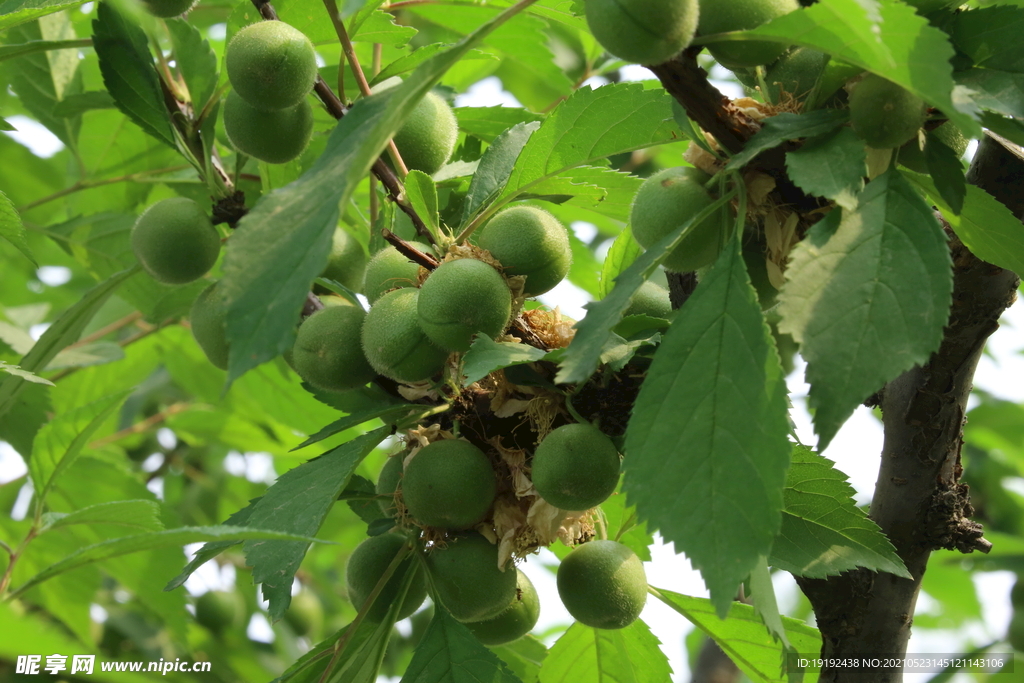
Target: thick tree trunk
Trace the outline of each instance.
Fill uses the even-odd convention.
[[[799,580],[800,586],[813,604],[823,639],[822,657],[905,655],[916,601],[932,550],[988,551],[979,524],[972,522],[968,486],[960,482],[961,468],[962,427],[975,369],[987,339],[998,327],[998,317],[1013,301],[1019,281],[1015,274],[979,260],[954,237],[949,242],[954,263],[954,287],[951,314],[941,346],[924,367],[916,367],[886,385],[877,397],[882,410],[885,436],[881,462],[870,514],[890,539],[915,579],[906,581],[889,574],[858,570],[827,580]],[[999,199],[1019,216],[1021,211],[1024,163],[995,140],[986,137],[979,148],[967,179]],[[826,668],[822,671],[821,682],[899,683],[903,670]]]

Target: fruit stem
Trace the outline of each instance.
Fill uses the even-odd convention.
[[[438,260],[431,255],[423,253],[407,242],[403,240],[387,228],[382,228],[382,237],[398,250],[402,254],[412,261],[422,266],[428,270],[433,270],[437,268],[439,264]]]

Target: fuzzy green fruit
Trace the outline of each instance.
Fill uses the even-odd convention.
[[[502,264],[505,276],[526,276],[525,296],[535,296],[549,291],[566,277],[573,259],[567,229],[551,214],[538,208],[529,206],[517,206],[500,212],[484,225],[478,236],[478,246],[487,250]]]
[[[787,52],[768,68],[764,78],[772,102],[780,103],[784,92],[798,101],[803,101],[811,94],[830,60],[830,56],[812,48],[800,47]]]
[[[491,619],[499,614],[511,604],[516,595],[517,573],[510,567],[502,571],[498,566],[498,547],[475,531],[448,538],[445,548],[437,548],[426,555],[426,562],[439,598],[455,619],[464,622],[473,622]]]
[[[197,280],[212,268],[220,252],[220,238],[207,215],[195,201],[180,196],[157,202],[148,208],[139,218],[131,230],[130,243],[135,256],[146,271],[157,281],[168,284],[183,284]]]
[[[322,309],[305,320],[299,328],[292,354],[292,366],[301,377],[312,386],[329,391],[346,391],[363,386],[377,374],[365,358],[360,344],[362,324],[366,315],[362,309],[354,305],[340,305]]]
[[[171,18],[176,17],[190,10],[197,2],[197,0],[143,0],[143,6],[154,16],[161,18]]]
[[[226,63],[228,77],[235,91],[253,107],[265,111],[291,108],[303,101],[312,88],[317,77],[316,52],[310,40],[300,31],[282,21],[262,21],[245,27],[237,32],[227,46]],[[267,126],[262,132],[267,138],[279,134],[281,129]]]
[[[950,122],[946,122],[932,131],[931,135],[954,151],[958,157],[962,157],[967,148],[969,141],[963,134],[960,129]],[[900,148],[898,162],[907,168],[920,173],[929,173],[924,152],[919,145],[916,136]]]
[[[506,328],[511,314],[511,293],[503,277],[492,266],[474,259],[464,258],[442,263],[421,286],[418,307],[420,326],[433,343],[451,352],[464,352],[469,350],[474,335],[478,333],[494,339]]]
[[[446,439],[431,443],[418,452],[407,464],[402,482],[402,496],[409,513],[423,525],[447,529],[464,529],[481,522],[493,503],[496,493],[495,475],[489,459],[479,448],[463,440]]]
[[[374,492],[379,496],[378,503],[382,512],[390,518],[397,514],[394,497],[400,486],[403,476],[404,459],[408,453],[404,451],[388,458],[378,477]]]
[[[313,125],[313,114],[311,105],[304,100],[289,108],[267,111],[257,109],[241,98],[235,90],[227,95],[224,107],[224,127],[232,146],[238,151],[268,163],[285,163],[299,157],[308,145],[312,135]]]
[[[420,326],[418,312],[419,289],[406,288],[390,292],[381,297],[371,308],[363,324],[361,339],[363,350],[371,366],[379,373],[400,382],[416,382],[428,379],[441,371],[449,353],[431,343]]]
[[[623,315],[644,315],[657,318],[665,318],[670,315],[672,308],[668,290],[651,281],[645,281],[630,299],[630,303]]]
[[[337,227],[332,238],[332,245],[328,263],[321,275],[326,278],[336,281],[353,291],[359,291],[362,285],[367,262],[366,255],[360,243],[343,229]]]
[[[304,589],[291,598],[291,602],[284,616],[285,622],[289,624],[297,636],[317,635],[322,628],[324,616],[323,607],[319,599],[312,591]]]
[[[634,237],[641,246],[649,248],[701,211],[711,205],[715,201],[702,185],[710,178],[697,168],[678,167],[661,171],[645,180],[635,198],[631,213],[631,224]],[[692,228],[689,233],[663,263],[666,269],[678,272],[692,272],[709,265],[715,261],[719,252],[721,217],[712,215]]]
[[[389,245],[375,254],[366,266],[362,290],[372,305],[384,294],[392,289],[406,287],[414,287],[418,280],[420,266],[410,260],[393,246]],[[413,242],[409,244],[423,253],[430,254],[430,248],[426,245],[419,242]]]
[[[195,602],[196,622],[213,632],[218,634],[229,628],[242,625],[245,614],[245,606],[242,597],[233,591],[208,591],[199,597]]]
[[[585,5],[586,20],[593,35],[602,46],[617,57],[641,64],[656,64],[669,60],[689,45],[697,28],[698,10],[697,0],[589,0]]]
[[[468,623],[467,627],[480,642],[488,646],[496,646],[511,642],[524,636],[534,628],[539,618],[540,609],[538,593],[530,580],[522,571],[517,569],[517,592],[512,604],[497,616],[483,621]]]
[[[850,95],[850,122],[855,133],[871,147],[881,149],[898,147],[913,139],[927,118],[927,105],[923,100],[902,87],[875,74],[869,74],[857,84]]]
[[[360,610],[391,563],[405,544],[405,540],[396,534],[386,533],[365,540],[353,551],[346,568],[346,582],[348,595],[354,607]],[[397,616],[399,620],[409,616],[418,609],[425,599],[427,590],[425,577],[419,570],[419,565],[412,556],[402,562],[381,591],[367,615],[371,621],[379,622],[384,619],[392,603],[397,597],[407,572],[412,571],[418,572],[408,589]]]
[[[221,370],[227,370],[229,357],[229,347],[226,337],[227,302],[216,281],[201,292],[191,307],[190,323],[193,336],[211,363]]]
[[[561,561],[557,574],[557,586],[560,597],[567,610],[578,621],[593,628],[617,629],[626,627],[638,618],[646,602],[648,586],[642,562],[630,548],[617,542],[599,540],[580,545]]]
[[[697,33],[702,36],[719,33],[754,29],[770,21],[800,8],[799,0],[701,0]],[[740,42],[725,42],[710,44],[708,50],[720,64],[728,68],[751,67],[769,64],[778,59],[787,48],[785,44],[763,41],[744,41]]]
[[[590,509],[607,499],[614,491],[619,479],[620,459],[614,443],[597,428],[589,424],[570,424],[559,427],[548,434],[536,449],[533,456],[531,477],[539,495],[550,504],[563,510],[580,511]]]
[[[408,116],[402,127],[394,136],[394,141],[408,169],[421,171],[432,176],[445,165],[453,152],[458,138],[458,122],[451,108],[441,97],[432,92],[428,92]]]

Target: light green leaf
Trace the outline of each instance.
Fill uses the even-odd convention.
[[[471,182],[464,204],[462,224],[464,226],[486,207],[490,200],[498,195],[504,188],[514,168],[518,158],[531,136],[540,126],[540,122],[516,123],[497,137],[484,153]]]
[[[53,383],[46,379],[27,371],[23,370],[18,366],[8,364],[4,361],[0,361],[0,371],[19,377],[29,382],[51,386],[55,386]]]
[[[433,179],[421,171],[412,169],[405,179],[405,187],[406,195],[412,207],[423,221],[433,237],[433,244],[441,244],[440,227],[440,221],[438,213],[438,202],[436,185]]]
[[[525,197],[537,197],[542,198],[546,195],[556,195],[551,201],[557,201],[557,196],[562,195],[567,198],[566,205],[583,207],[610,218],[625,222],[629,220],[633,200],[644,179],[635,175],[600,166],[581,166],[567,171],[534,185]]]
[[[647,528],[646,524],[639,519],[635,508],[627,505],[626,496],[621,493],[615,493],[600,505],[601,510],[604,515],[608,530],[608,537],[629,547],[645,562],[651,561],[650,545],[654,542],[653,535]]]
[[[600,281],[599,298],[604,298],[613,289],[616,278],[637,259],[644,249],[633,238],[631,229],[627,227],[617,236],[609,250],[602,265]]]
[[[497,656],[480,643],[464,624],[457,622],[445,609],[436,609],[434,618],[418,646],[402,679],[402,683],[513,683],[520,683],[518,679]]]
[[[375,85],[388,79],[411,71],[431,57],[448,48],[451,44],[435,43],[416,48],[410,53],[399,58],[387,65],[375,76],[370,81],[371,86]],[[463,62],[470,60],[492,60],[496,59],[494,55],[478,50],[471,50],[462,58]],[[460,110],[455,109],[457,115]]]
[[[92,47],[92,39],[68,39],[66,40],[31,40],[26,42],[6,45],[0,45],[0,61],[24,55],[47,51],[73,48]],[[4,18],[0,16],[0,23]]]
[[[548,653],[547,649],[541,641],[530,633],[525,636],[508,644],[490,648],[509,668],[523,683],[537,683],[539,679],[539,671]]]
[[[0,3],[0,32],[18,25],[54,13],[81,5],[86,0],[7,0]]]
[[[772,580],[766,558],[762,555],[750,574],[749,581],[753,604],[755,611],[774,638],[778,639],[789,652],[791,646],[782,621]]]
[[[477,335],[469,351],[465,354],[463,369],[465,385],[469,385],[482,379],[492,372],[510,366],[538,361],[546,355],[544,351],[525,344],[506,342],[496,342],[483,335]]]
[[[198,115],[213,94],[217,86],[218,76],[217,58],[209,44],[196,27],[181,19],[167,19],[165,23],[170,33],[174,49],[174,57],[179,71],[187,86],[195,114]]]
[[[742,151],[731,158],[727,164],[725,170],[741,168],[762,152],[780,145],[787,141],[823,135],[844,124],[849,118],[849,110],[822,109],[803,114],[782,113],[766,119],[761,130],[749,140]]]
[[[404,46],[419,32],[410,26],[396,24],[394,14],[380,10],[375,10],[359,26],[352,37],[353,42],[380,43],[396,47]]]
[[[853,211],[857,205],[857,197],[864,186],[864,178],[867,174],[865,144],[849,128],[843,127],[807,140],[801,148],[786,154],[787,174],[795,184],[809,194],[834,200],[839,206]]]
[[[812,578],[825,578],[859,567],[888,572],[904,578],[911,578],[892,545],[878,527],[853,501],[854,491],[844,474],[836,469],[831,461],[803,446],[795,446],[784,492],[785,506],[783,510],[782,528],[772,548],[769,563],[794,575]]]
[[[689,557],[702,576],[721,615],[728,609],[740,584],[770,548],[780,526],[784,483],[791,449],[785,383],[780,361],[741,256],[738,239],[733,240],[682,308],[663,339],[635,403],[626,434],[623,489],[642,518]]]
[[[551,648],[541,667],[539,683],[604,683],[608,681],[619,683],[669,683],[672,671],[665,654],[660,649],[658,640],[643,621],[638,619],[625,628],[614,630],[595,629],[576,622],[566,631]]]
[[[37,267],[39,267],[25,237],[26,233],[20,217],[12,201],[0,190],[0,236],[10,243],[16,248]]]
[[[521,108],[498,106],[490,107],[460,107],[454,109],[461,130],[486,142],[491,143],[500,135],[516,125],[542,121],[544,117]]]
[[[85,507],[69,513],[47,513],[43,514],[44,531],[80,524],[86,525],[109,524],[132,527],[148,531],[157,531],[165,529],[160,516],[160,507],[158,503],[148,500],[124,500],[97,504]]]
[[[819,221],[794,251],[780,296],[780,331],[794,335],[808,364],[806,376],[811,386],[809,397],[820,450],[826,447],[843,423],[866,398],[907,369],[925,361],[940,344],[951,301],[952,269],[946,238],[929,205],[894,168],[867,184],[856,211]]]

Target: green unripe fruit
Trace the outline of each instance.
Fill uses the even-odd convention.
[[[227,370],[229,357],[229,347],[226,337],[226,319],[228,310],[227,302],[216,281],[201,292],[191,307],[190,323],[193,336],[211,363],[221,370]]]
[[[644,315],[657,318],[665,318],[670,315],[672,308],[668,290],[651,281],[645,281],[630,299],[630,303],[623,315]]]
[[[849,97],[851,125],[855,133],[871,147],[881,149],[897,147],[913,139],[927,118],[927,105],[923,100],[901,86],[874,74],[869,74],[855,87]]]
[[[810,95],[829,62],[829,55],[807,47],[799,47],[788,52],[781,57],[768,69],[764,79],[772,102],[780,102],[784,91],[798,101],[802,101]]]
[[[212,268],[220,252],[220,238],[207,215],[195,201],[180,196],[157,202],[148,208],[138,219],[131,231],[130,241],[133,252],[144,269],[157,281],[168,284],[183,284],[197,280]]]
[[[907,168],[920,173],[929,173],[924,152],[919,145],[916,136],[900,148],[898,162]],[[932,135],[941,142],[952,149],[958,157],[962,157],[967,148],[969,141],[954,124],[947,122],[932,131]]]
[[[418,280],[420,266],[411,261],[394,247],[389,245],[375,254],[370,260],[366,267],[363,284],[363,292],[367,297],[371,304],[375,303],[381,296],[392,289],[406,287],[414,287]],[[409,244],[423,253],[431,253],[427,245],[417,242],[413,242]]]
[[[429,378],[441,371],[449,353],[431,343],[420,326],[418,312],[419,289],[407,288],[390,292],[379,299],[371,308],[363,324],[361,339],[363,350],[370,364],[378,373],[400,382],[418,382]]]
[[[496,493],[495,476],[489,459],[479,448],[463,440],[446,439],[431,443],[418,452],[407,464],[402,482],[402,496],[409,513],[423,525],[448,529],[464,529],[474,525],[483,519],[493,503]]]
[[[451,108],[441,97],[432,92],[428,92],[409,115],[402,127],[394,136],[394,141],[408,170],[419,170],[429,175],[433,175],[443,167],[451,156],[458,138],[458,122]]]
[[[655,64],[663,62],[673,57],[689,45],[697,28],[698,4],[696,0],[589,0],[585,4],[586,17],[589,28],[599,43],[612,54],[625,60],[642,64]]]
[[[516,595],[517,573],[510,568],[503,571],[498,568],[498,547],[475,531],[449,538],[445,547],[435,549],[426,556],[426,562],[439,598],[455,619],[464,622],[473,622],[491,619],[499,614],[511,604]]]
[[[701,0],[697,33],[702,36],[719,33],[754,29],[774,19],[800,8],[799,0]],[[725,42],[710,44],[707,49],[718,62],[727,68],[752,67],[769,64],[778,59],[787,48],[785,44],[763,41],[744,41],[740,42]]]
[[[366,314],[360,307],[353,305],[341,305],[322,309],[305,320],[299,328],[292,355],[292,366],[301,377],[312,386],[329,391],[345,391],[363,386],[377,374],[365,358],[360,343],[362,326]]]
[[[324,617],[322,604],[317,596],[309,590],[302,590],[291,598],[291,602],[284,616],[285,622],[289,624],[296,635],[303,636],[319,633],[322,627]]]
[[[617,542],[598,540],[581,545],[571,552],[560,564],[557,574],[557,585],[560,597],[567,610],[578,621],[593,628],[610,629],[625,628],[638,618],[646,602],[648,586],[642,562],[630,548]]]
[[[517,569],[517,593],[511,605],[494,618],[467,624],[468,628],[481,643],[488,646],[497,646],[517,640],[531,631],[538,621],[540,612],[539,597],[533,584],[523,572]]]
[[[214,633],[220,633],[229,628],[241,625],[245,614],[245,607],[241,596],[232,591],[208,591],[197,599],[195,605],[197,622]]]
[[[336,281],[353,291],[359,291],[362,284],[367,263],[365,252],[358,241],[341,228],[337,228],[333,234],[331,251],[327,265],[322,273],[323,277]]]
[[[270,111],[261,111],[242,99],[235,90],[227,95],[224,107],[224,128],[233,147],[240,152],[269,163],[285,163],[300,156],[311,139],[313,127],[313,113],[311,105],[305,99],[292,107]]]
[[[197,2],[197,0],[143,0],[143,4],[152,15],[161,18],[169,18],[176,17],[190,10]]]
[[[713,203],[713,198],[702,186],[710,177],[695,168],[678,167],[661,171],[645,180],[635,198],[631,213],[631,225],[634,236],[638,243],[645,248],[649,248],[657,242]],[[691,272],[712,264],[718,256],[721,226],[721,217],[713,214],[699,224],[691,228],[688,234],[664,261],[665,268],[677,272]]]
[[[382,511],[386,516],[391,517],[397,514],[394,498],[396,492],[399,488],[403,477],[403,468],[404,458],[408,454],[404,451],[396,455],[388,458],[378,477],[374,492],[380,497],[378,503]]]
[[[570,424],[559,427],[548,434],[536,449],[533,456],[531,477],[539,495],[550,504],[563,510],[580,511],[590,509],[607,499],[614,491],[619,479],[620,461],[616,447],[609,437],[591,424]]]
[[[531,206],[517,206],[500,212],[484,225],[479,234],[478,245],[487,250],[501,263],[506,276],[526,275],[525,296],[535,296],[549,291],[566,277],[572,261],[572,254],[568,234],[565,227],[550,213]]]
[[[317,77],[316,52],[310,40],[300,31],[280,21],[262,21],[245,27],[236,33],[227,46],[226,63],[228,77],[235,91],[253,107],[266,111],[291,108],[300,103],[311,90]],[[281,132],[279,128],[265,128],[262,133],[270,137]]]
[[[470,348],[473,336],[478,333],[494,339],[506,328],[511,314],[511,293],[503,277],[492,266],[474,259],[464,258],[443,263],[431,274],[421,287],[418,308],[420,325],[427,336],[433,343],[451,352],[465,352]]]
[[[360,610],[398,553],[405,544],[405,540],[398,535],[386,533],[365,540],[353,551],[346,569],[346,583],[349,597],[355,609]],[[426,598],[426,580],[412,556],[402,562],[382,589],[366,617],[372,621],[379,622],[384,619],[392,603],[397,597],[407,572],[418,571],[407,591],[396,619],[404,619],[416,611]]]

